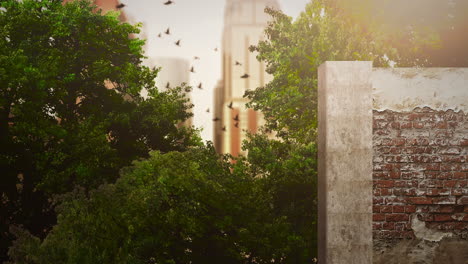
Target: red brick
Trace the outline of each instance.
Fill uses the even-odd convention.
[[[402,180],[399,180],[394,182],[394,186],[397,187],[401,188],[402,187],[406,187],[406,181]]]
[[[424,123],[422,122],[413,122],[412,124],[413,128],[417,129],[421,129],[424,128]]]
[[[439,222],[451,221],[454,219],[452,219],[450,214],[435,214],[434,217],[434,221]]]
[[[392,144],[392,145],[397,146],[401,146],[405,145],[406,141],[406,139],[404,138],[395,138],[397,139],[393,139]]]
[[[381,230],[382,228],[382,223],[375,223],[374,221],[373,226],[373,230]]]
[[[454,207],[453,205],[441,205],[437,208],[436,212],[443,213],[453,213],[455,208]]]
[[[385,188],[392,188],[394,185],[394,181],[388,180],[377,180],[375,181],[374,182],[374,183],[376,187]]]
[[[468,213],[468,205],[465,205],[464,208],[464,212],[467,213]]]
[[[451,191],[451,195],[454,196],[463,196],[464,194],[468,194],[468,191],[465,190],[461,188],[459,189],[452,189]]]
[[[456,198],[454,197],[434,197],[433,200],[433,204],[455,204],[456,202]]]
[[[397,205],[393,206],[393,212],[396,213],[404,213],[405,211],[405,206],[400,205]]]
[[[446,180],[448,181],[444,181],[443,186],[445,188],[452,188],[456,185],[457,181],[455,180]]]
[[[381,206],[377,205],[373,205],[372,209],[373,207],[373,213],[379,213],[380,211]]]
[[[381,196],[381,189],[380,188],[377,188],[373,189],[373,196]]]
[[[456,179],[465,179],[467,174],[468,173],[462,172],[454,172],[453,174],[453,178]]]
[[[392,189],[388,188],[382,188],[381,191],[381,195],[383,196],[387,196],[392,195]]]
[[[462,205],[466,205],[464,206],[468,205],[468,196],[463,196],[464,197],[460,197],[458,200],[457,204]]]
[[[412,204],[432,204],[432,198],[428,197],[408,197],[408,202]]]
[[[460,141],[459,144],[461,146],[468,146],[468,139],[464,139]]]
[[[441,165],[440,167],[440,163],[429,163],[431,164],[425,164],[427,165],[425,167],[426,171],[440,171]]]
[[[412,205],[406,205],[405,208],[405,212],[408,213],[412,213],[416,212],[416,206]]]
[[[374,222],[379,221],[385,221],[385,214],[373,214],[373,220]]]
[[[395,228],[395,223],[393,222],[384,222],[382,225],[382,229],[385,230],[394,230]]]
[[[395,179],[400,179],[401,175],[401,173],[396,171],[392,171],[391,173],[390,171],[390,178]]]
[[[383,213],[392,213],[392,207],[391,205],[387,205],[385,206],[381,206],[380,211]]]
[[[385,220],[389,222],[395,222],[408,221],[409,219],[409,215],[407,214],[387,214]]]

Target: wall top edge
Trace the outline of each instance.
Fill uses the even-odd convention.
[[[373,68],[371,79],[373,98],[373,109],[380,111],[388,110],[404,112],[411,111],[417,107],[421,108],[428,107],[434,110],[446,111],[449,110],[468,112],[468,68]]]

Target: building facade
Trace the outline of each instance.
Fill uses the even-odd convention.
[[[263,86],[273,78],[265,72],[265,64],[256,60],[256,54],[249,51],[249,47],[264,39],[264,31],[270,18],[264,11],[266,6],[279,9],[278,1],[274,0],[227,0],[225,10],[224,27],[222,41],[222,78],[215,89],[214,94],[214,118],[219,118],[214,125],[214,143],[218,153],[229,153],[235,156],[242,154],[241,147],[242,141],[247,139],[247,133],[256,133],[258,129],[264,122],[262,114],[251,109],[246,109],[245,104],[249,101],[243,97],[245,92]]]

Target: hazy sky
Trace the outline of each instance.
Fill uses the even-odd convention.
[[[220,44],[223,26],[225,0],[175,0],[174,4],[167,6],[162,4],[167,0],[120,0],[127,5],[124,9],[131,22],[142,22],[144,30],[147,35],[147,57],[179,57],[188,59],[197,72],[190,75],[190,83],[194,88],[199,82],[203,82],[204,90],[194,89],[191,96],[194,104],[194,126],[203,128],[202,134],[203,140],[212,140],[213,90],[217,82],[221,77],[221,53],[213,51],[217,46],[220,50]],[[310,0],[278,0],[282,11],[295,18]],[[160,33],[165,31],[169,26],[171,30],[171,35],[165,35],[161,38],[156,37]],[[177,47],[174,43],[181,38],[181,46]],[[193,56],[199,56],[200,60],[194,61]],[[210,113],[205,112],[210,107]]]

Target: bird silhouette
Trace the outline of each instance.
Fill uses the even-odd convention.
[[[199,60],[200,58],[198,56],[194,56],[194,60]]]
[[[121,3],[115,6],[117,7],[115,8],[120,9],[126,6],[125,4]]]
[[[233,109],[233,103],[231,100],[230,104],[227,105],[228,108]]]
[[[218,50],[217,46],[214,50],[216,53]]]
[[[174,3],[173,1],[169,0],[163,4],[166,5],[170,5]]]
[[[213,118],[215,119],[211,119],[215,122],[221,120],[217,117]]]
[[[237,66],[241,66],[243,64],[239,63],[241,62],[235,61],[235,65]]]
[[[226,131],[226,126],[223,126],[222,129],[222,131]]]
[[[248,78],[251,76],[246,73],[245,74],[240,77],[241,78],[245,78],[243,79]]]
[[[239,121],[239,115],[238,114],[232,119],[235,121]]]
[[[195,73],[194,67],[192,66],[190,70],[190,72]]]
[[[161,32],[160,34],[159,32],[158,37],[161,38],[162,36]]]
[[[209,107],[208,109],[207,107],[206,112],[209,113],[210,111]]]
[[[202,83],[200,82],[198,86],[197,87],[197,88],[202,89],[204,89],[202,87]]]
[[[168,35],[170,35],[170,28],[167,28],[167,29],[164,33]]]
[[[237,128],[238,128],[239,123],[237,121],[237,124],[236,122],[234,126]]]
[[[175,42],[175,45],[180,46],[180,44],[181,40],[179,40]]]
[[[170,83],[168,82],[167,81],[166,88],[170,88]]]

